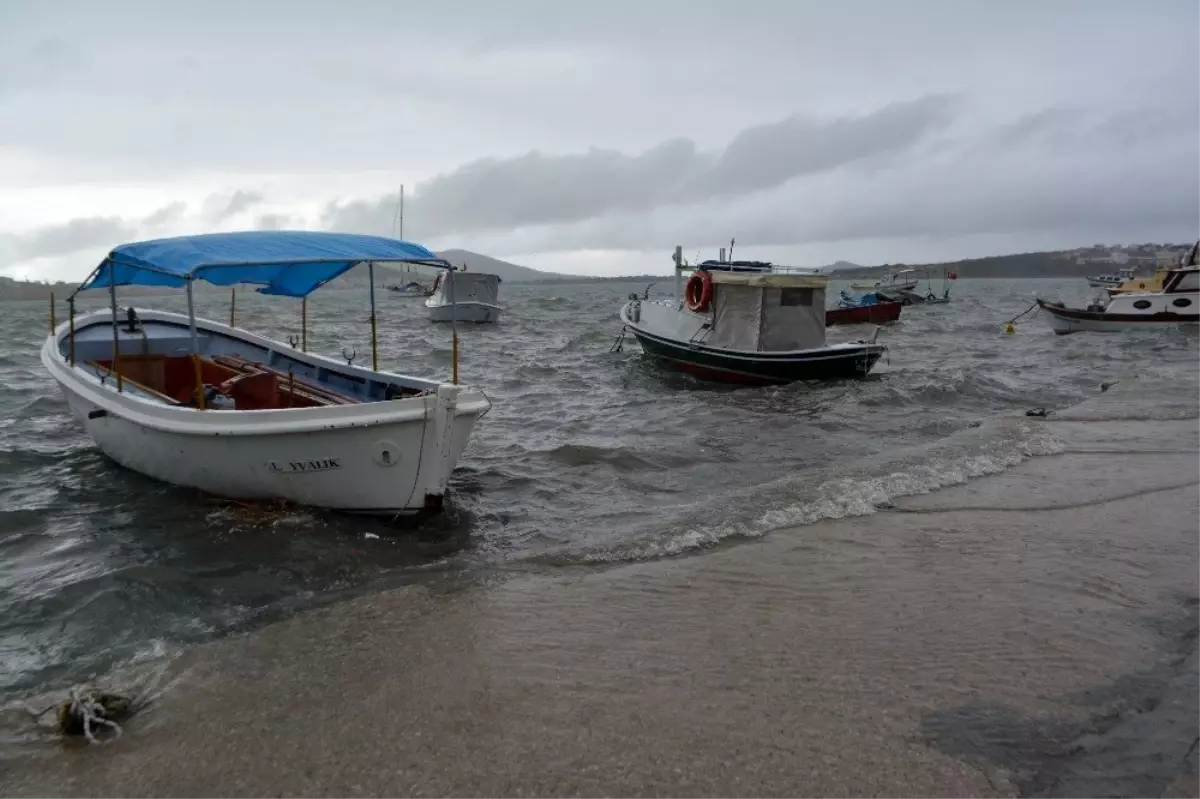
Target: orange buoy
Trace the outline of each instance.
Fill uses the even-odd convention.
[[[690,278],[685,289],[685,295],[687,307],[694,312],[703,312],[707,310],[712,300],[713,294],[713,286],[711,274],[706,270],[697,270]]]

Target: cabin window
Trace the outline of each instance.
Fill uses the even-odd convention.
[[[784,288],[780,290],[780,306],[811,306],[813,303],[813,289],[809,288]]]
[[[1173,291],[1193,291],[1200,290],[1200,272],[1191,271],[1182,275]]]
[[[1179,307],[1181,308],[1190,306],[1192,301],[1188,298],[1181,297],[1173,300],[1172,303],[1175,307]]]
[[[1143,300],[1138,300],[1132,303],[1134,308],[1143,310],[1151,307],[1151,302],[1147,300],[1141,299]]]

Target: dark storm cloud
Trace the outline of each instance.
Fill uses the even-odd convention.
[[[932,95],[893,104],[869,113],[826,120],[797,116],[743,130],[720,152],[701,152],[689,138],[671,139],[634,156],[596,147],[583,154],[553,155],[535,152],[508,159],[489,158],[473,162],[419,185],[406,212],[428,236],[451,230],[463,231],[577,221],[609,213],[649,210],[660,206],[734,197],[775,188],[800,177],[872,159],[899,156],[954,121],[959,99],[949,95]],[[328,207],[323,221],[331,228],[349,230],[386,230],[395,211],[397,196],[391,195],[374,202],[359,201]]]

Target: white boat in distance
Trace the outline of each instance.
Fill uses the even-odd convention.
[[[1117,287],[1130,280],[1134,277],[1136,269],[1132,268],[1123,268],[1115,275],[1094,275],[1086,277],[1087,285],[1092,288],[1100,288]]]
[[[915,290],[920,283],[920,271],[912,269],[894,272],[876,280],[865,279],[851,282],[850,286],[855,289],[867,291],[874,290],[888,290],[898,292]]]
[[[451,381],[438,381],[378,370],[375,341],[374,264],[407,262],[449,270],[451,266],[419,244],[381,237],[294,231],[250,231],[189,236],[117,246],[76,292],[107,287],[112,308],[75,317],[72,294],[69,320],[57,326],[42,347],[41,362],[59,384],[74,415],[105,454],[127,468],[162,481],[233,499],[284,499],[311,506],[352,512],[393,515],[441,510],[450,476],[478,419],[492,406],[481,390],[459,384],[455,357]],[[371,271],[372,368],[306,353],[306,331],[289,345],[233,326],[194,317],[192,284],[199,279],[216,285],[259,284],[259,293],[300,298],[362,262]],[[184,286],[188,297],[188,315],[130,308],[119,317],[115,290],[118,285]]]
[[[497,302],[500,279],[498,275],[454,270],[451,266],[454,280],[444,279],[442,273],[437,276],[431,294],[425,301],[430,320],[435,322],[458,321],[476,323],[490,323],[498,321],[501,309]]]

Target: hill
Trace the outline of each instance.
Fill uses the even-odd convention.
[[[945,262],[923,263],[897,263],[866,267],[838,268],[836,278],[843,279],[877,277],[895,271],[906,269],[928,270],[931,277],[939,276],[943,271],[957,273],[958,278],[1038,278],[1083,277],[1091,275],[1113,273],[1119,268],[1118,264],[1078,258],[1078,251],[1045,251],[994,256]],[[1157,263],[1152,261],[1124,264],[1131,267],[1136,265],[1140,274],[1152,274]],[[1183,250],[1179,245],[1173,245],[1176,250]]]
[[[463,249],[450,249],[437,253],[440,257],[460,268],[465,264],[468,271],[499,275],[502,281],[511,283],[538,282],[575,277],[570,275],[542,271],[522,266]]]

